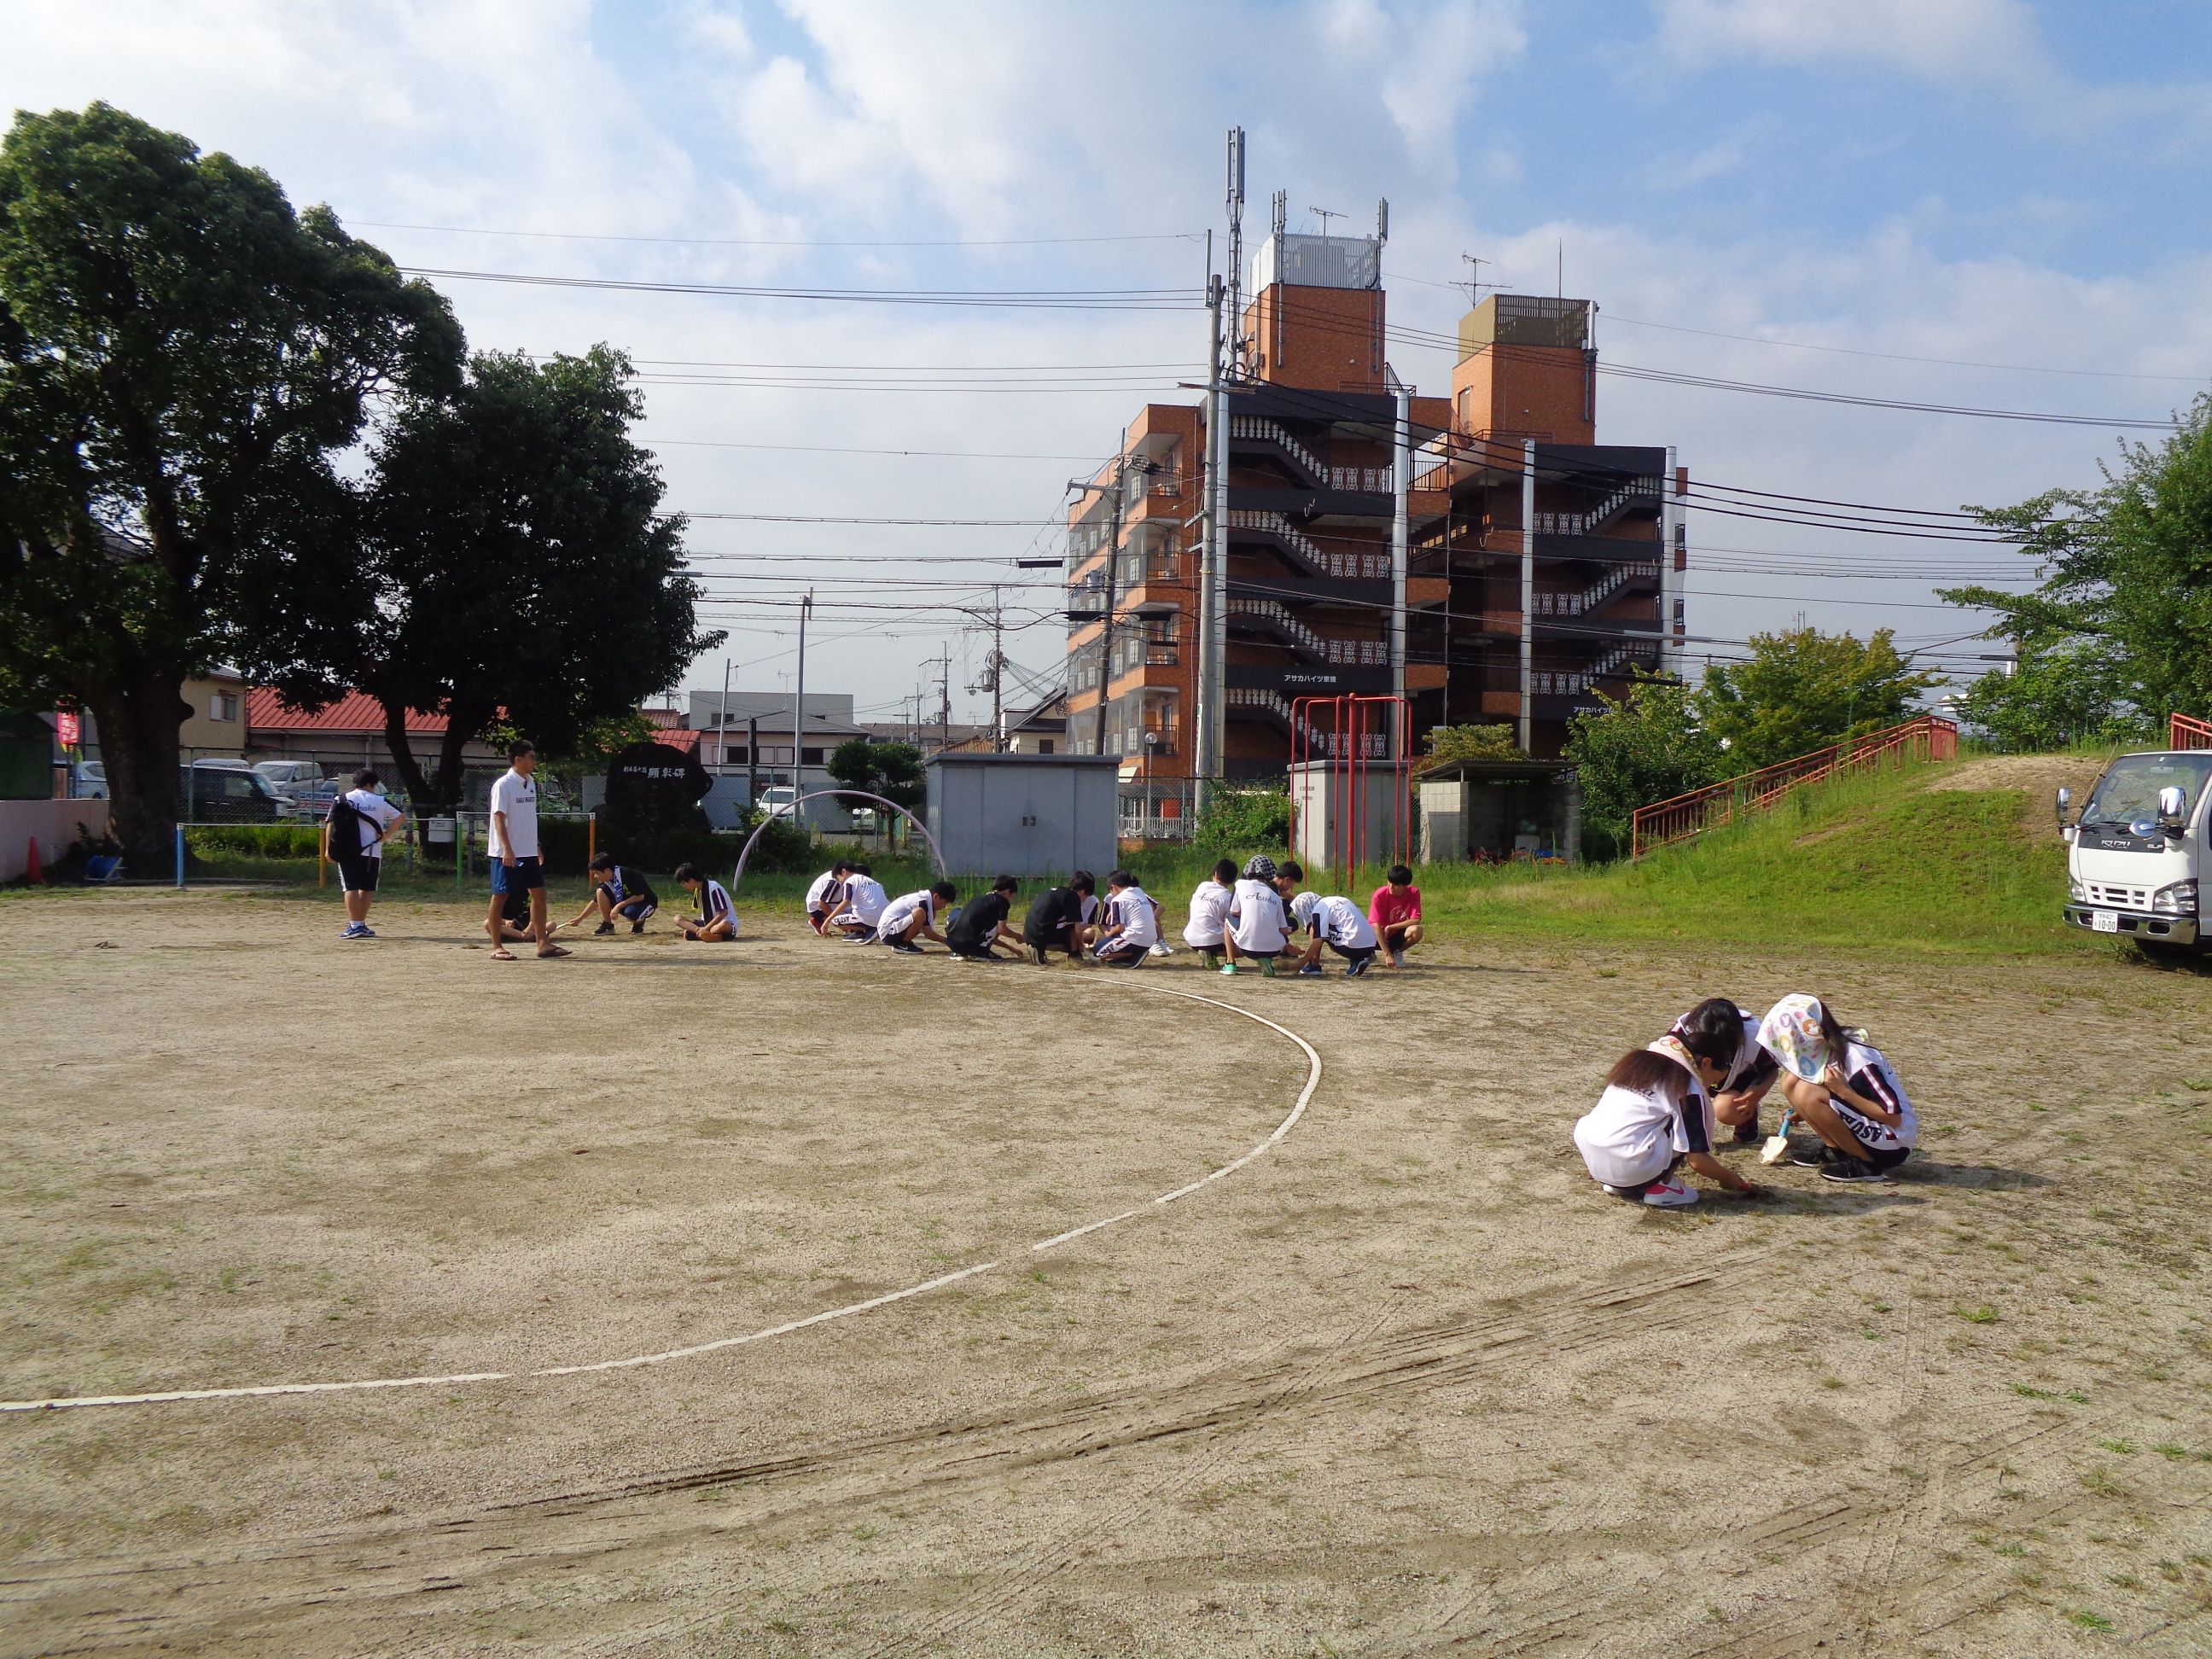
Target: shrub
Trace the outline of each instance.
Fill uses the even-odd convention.
[[[320,845],[321,824],[237,824],[187,825],[185,838],[189,854],[202,859],[220,856],[285,860],[317,858]]]
[[[1286,790],[1269,788],[1216,788],[1210,793],[1206,808],[1196,824],[1196,844],[1207,848],[1279,848],[1288,844],[1291,824],[1291,804]]]

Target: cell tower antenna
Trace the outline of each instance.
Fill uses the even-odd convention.
[[[1272,206],[1272,235],[1280,237],[1287,232],[1287,190],[1279,190],[1273,193]]]
[[[1387,244],[1389,227],[1389,204],[1387,198],[1379,198],[1378,203],[1376,238],[1378,246]]]
[[[1231,379],[1239,378],[1244,371],[1246,357],[1243,336],[1243,259],[1241,222],[1245,198],[1245,135],[1241,126],[1228,129],[1226,179],[1228,294],[1228,317],[1226,325],[1229,344],[1228,372]]]

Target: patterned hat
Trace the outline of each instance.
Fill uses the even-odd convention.
[[[1264,854],[1255,854],[1247,861],[1243,872],[1244,878],[1272,883],[1277,877],[1277,867],[1271,858]]]

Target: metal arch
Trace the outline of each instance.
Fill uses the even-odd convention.
[[[941,851],[922,819],[908,809],[881,796],[858,790],[836,789],[811,792],[796,797],[789,804],[794,824],[798,824],[797,807],[809,801],[824,798],[858,799],[872,802],[900,814],[920,833],[928,848],[940,878],[951,877]],[[779,811],[763,818],[740,850],[730,886],[733,896],[740,883],[747,862],[763,831],[782,814]]]

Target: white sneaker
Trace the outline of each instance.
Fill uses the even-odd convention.
[[[1165,957],[1173,954],[1172,948],[1164,941],[1155,941],[1150,948],[1150,955],[1155,957]]]
[[[1656,1207],[1681,1207],[1694,1205],[1699,1201],[1699,1195],[1697,1190],[1679,1181],[1662,1178],[1648,1184],[1644,1192],[1641,1201],[1647,1206]]]

